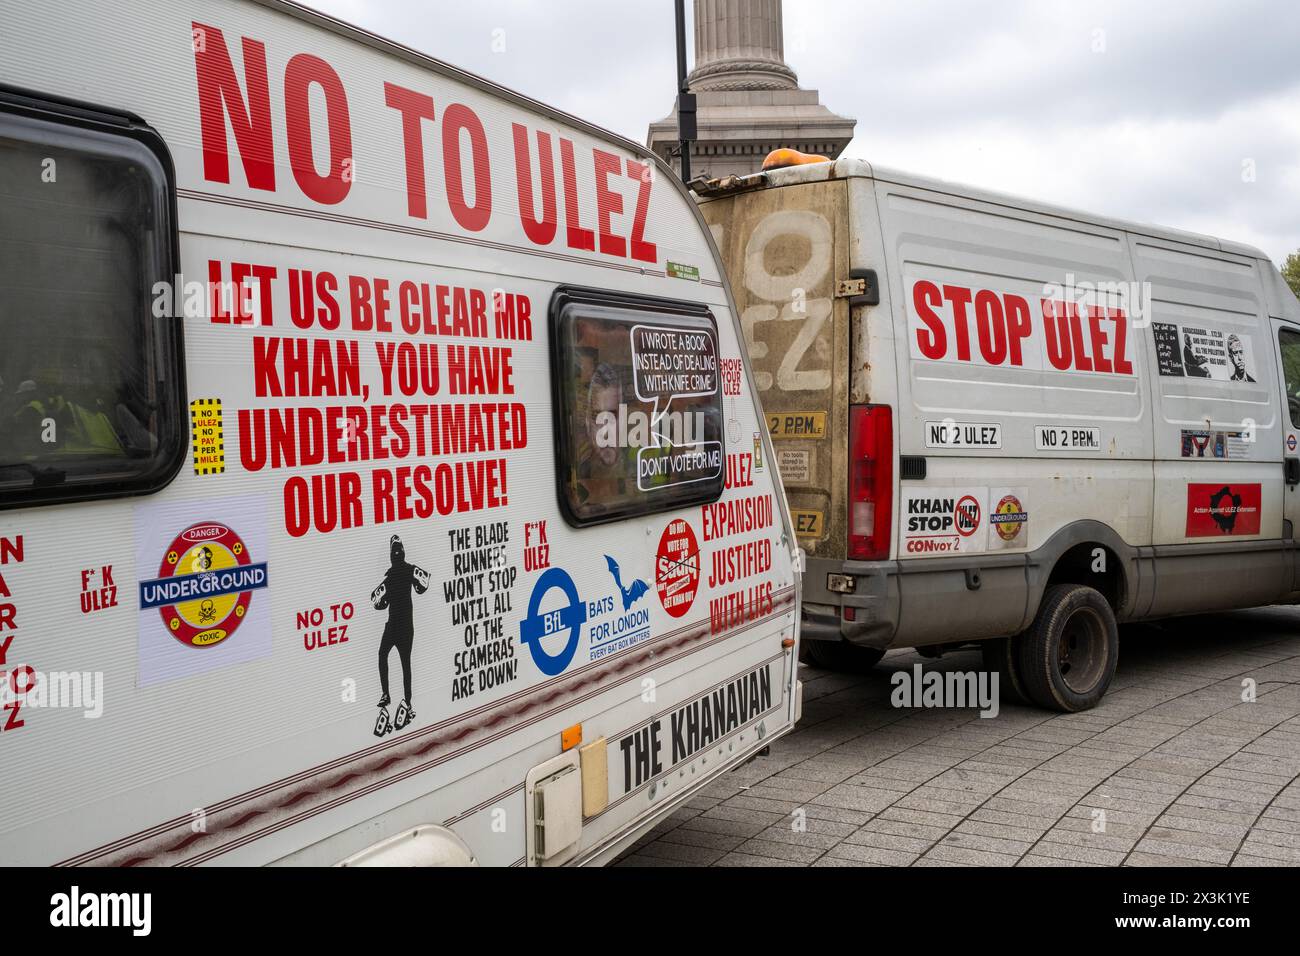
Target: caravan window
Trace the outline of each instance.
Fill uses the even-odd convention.
[[[151,147],[147,133],[128,123],[100,123],[85,112],[62,113],[58,106],[0,94],[0,341],[0,507],[137,493],[162,487],[174,473],[186,448],[179,330],[170,319],[153,317],[153,286],[173,276],[175,241],[168,165]]]
[[[584,291],[558,290],[551,307],[552,375],[558,419],[557,456],[559,498],[567,519],[574,525],[593,524],[716,500],[722,493],[725,470],[716,323],[705,306]]]

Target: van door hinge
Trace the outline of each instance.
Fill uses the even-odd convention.
[[[835,294],[836,298],[848,298],[850,306],[869,305],[879,305],[880,295],[876,271],[868,269],[855,269],[850,271],[850,278],[837,280]]]

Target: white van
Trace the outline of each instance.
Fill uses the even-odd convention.
[[[1118,654],[1116,622],[1296,601],[1300,407],[1300,306],[1263,252],[1236,243],[1098,217],[843,160],[796,163],[751,176],[693,184],[726,261],[800,542],[809,554],[804,585],[802,644],[811,660],[826,666],[872,665],[888,647],[916,647],[929,654],[977,640],[1007,683],[1042,706],[1074,711],[1095,705],[1111,680]]]
[[[606,861],[714,777],[759,752],[797,720],[798,553],[717,251],[690,195],[645,149],[492,84],[291,3],[236,0],[39,5],[0,0],[0,751],[9,783],[0,806],[2,864],[586,863]]]

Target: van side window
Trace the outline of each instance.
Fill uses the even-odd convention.
[[[1300,331],[1285,329],[1279,330],[1279,341],[1291,426],[1300,430]]]
[[[553,390],[557,415],[557,480],[560,503],[568,521],[578,527],[718,500],[724,486],[724,452],[716,322],[703,305],[563,288],[557,291],[551,303],[551,358]]]
[[[0,92],[0,366],[0,508],[147,492],[164,486],[174,474],[186,450],[180,320],[153,316],[153,286],[174,274],[175,234],[170,166],[160,140],[136,124],[102,122],[93,115]]]

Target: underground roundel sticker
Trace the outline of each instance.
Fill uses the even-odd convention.
[[[1019,498],[1013,494],[1007,494],[1001,498],[995,507],[991,519],[992,524],[1000,538],[1004,541],[1013,541],[1019,534],[1023,525],[1027,519],[1027,514]]]
[[[157,578],[140,583],[140,609],[157,608],[168,632],[183,645],[200,648],[216,647],[233,635],[248,613],[254,591],[268,586],[266,562],[256,562],[238,533],[222,523],[212,521],[192,524],[174,538],[163,555]]]

